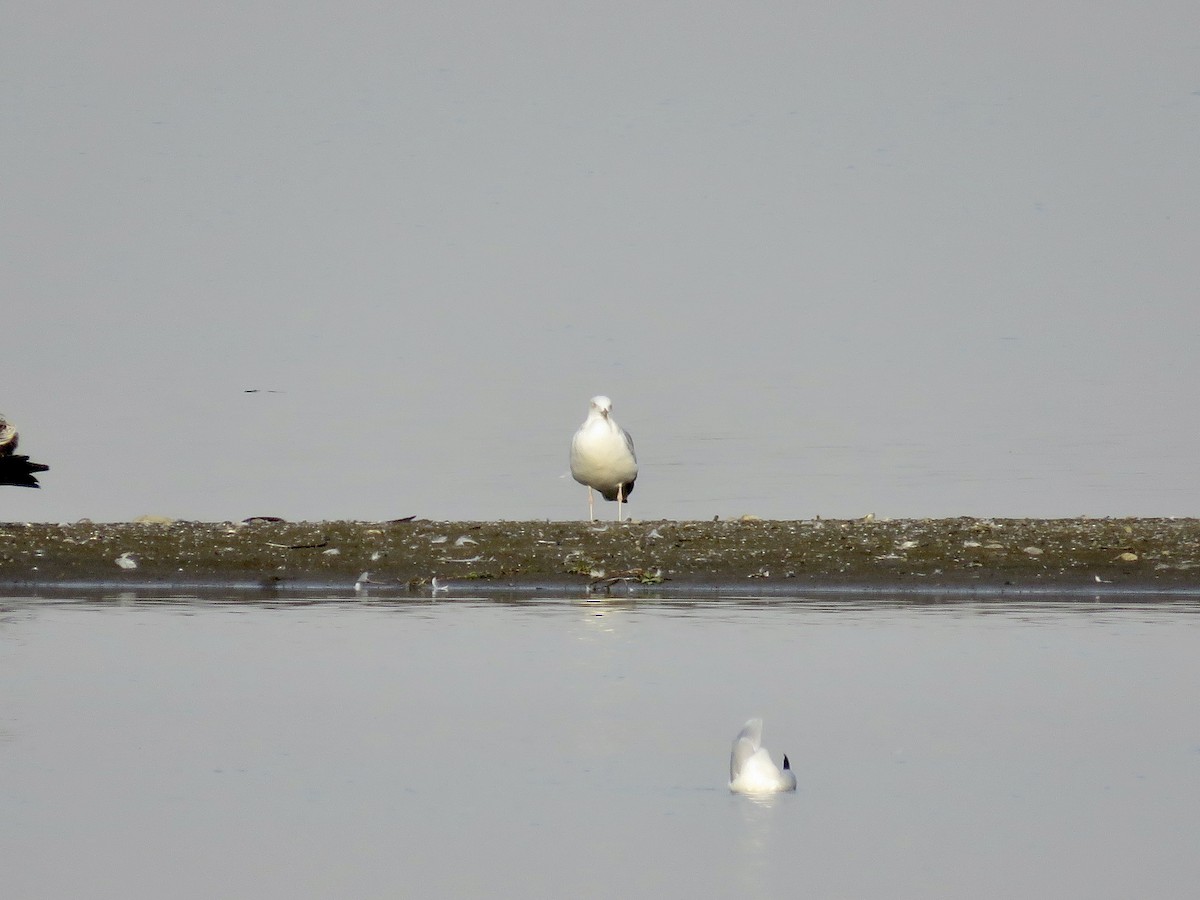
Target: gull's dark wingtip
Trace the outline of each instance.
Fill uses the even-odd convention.
[[[627,499],[633,491],[636,480],[636,476],[628,482],[627,482],[607,490],[597,489],[606,501],[616,501],[627,502]]]
[[[786,753],[783,758],[783,770],[787,771],[790,770],[790,762]]]

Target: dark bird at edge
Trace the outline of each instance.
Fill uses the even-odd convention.
[[[30,461],[28,456],[15,454],[20,439],[17,430],[0,413],[0,485],[20,486],[34,488],[41,487],[35,474],[50,470],[47,465]]]

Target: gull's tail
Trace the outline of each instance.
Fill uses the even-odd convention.
[[[40,487],[35,473],[48,471],[49,466],[30,461],[28,456],[17,455],[0,456],[0,485],[20,486],[34,488]]]
[[[636,481],[636,476],[627,482],[607,490],[599,490],[606,501],[614,501],[627,502],[627,499],[632,492]]]

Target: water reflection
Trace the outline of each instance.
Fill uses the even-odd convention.
[[[771,897],[777,880],[776,870],[794,857],[794,848],[788,846],[794,835],[781,818],[790,814],[794,816],[797,811],[787,805],[804,801],[794,794],[769,794],[765,795],[731,795],[731,802],[739,819],[738,828],[733,831],[733,875],[738,891],[748,897]]]
[[[1184,895],[1200,874],[1189,840],[1200,825],[1200,734],[1194,723],[1194,684],[1200,683],[1200,620],[1196,603],[1061,600],[904,602],[903,598],[601,603],[572,598],[441,599],[179,596],[160,594],[0,598],[0,789],[6,886],[21,897],[94,895],[96,885],[121,883],[126,897],[382,895],[645,896],[667,894],[783,896],[801,890],[819,896],[1032,895],[1048,885],[1068,894],[1133,895],[1152,875],[1162,894]],[[730,728],[755,714],[770,721],[771,746],[788,751],[800,783],[796,794],[749,798],[726,788]]]

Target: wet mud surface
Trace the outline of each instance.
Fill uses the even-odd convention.
[[[0,524],[0,585],[8,588],[187,587],[248,590],[329,589],[368,593],[479,595],[512,591],[546,591],[663,596],[726,592],[741,596],[836,591],[1015,593],[1048,590],[1095,593],[1200,594],[1200,519],[1103,519],[1025,520],[960,518],[935,520],[667,521],[613,523],[549,522],[289,522],[255,519],[234,523],[206,523],[150,519],[139,523]]]

